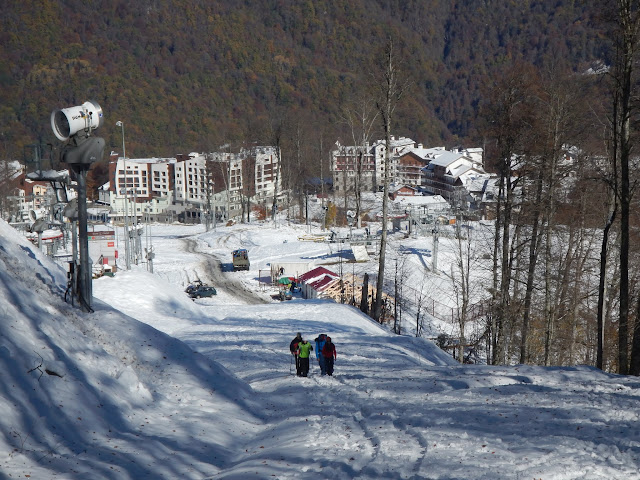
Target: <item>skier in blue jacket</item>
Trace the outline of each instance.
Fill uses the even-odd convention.
[[[326,334],[320,334],[315,340],[315,347],[316,357],[318,361],[321,372],[321,376],[326,374],[326,367],[325,358],[321,353],[325,343],[326,339]]]

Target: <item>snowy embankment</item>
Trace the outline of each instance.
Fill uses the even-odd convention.
[[[0,222],[1,361],[3,366],[0,446],[7,452],[0,469],[8,478],[106,478],[113,479],[293,478],[568,479],[637,479],[640,462],[640,419],[637,412],[640,384],[637,378],[608,375],[588,367],[563,368],[461,366],[427,340],[391,334],[354,308],[324,301],[295,300],[262,305],[233,304],[228,294],[192,302],[183,291],[182,272],[199,268],[176,241],[178,226],[155,229],[156,276],[139,267],[93,282],[96,312],[88,315],[62,302],[64,273]],[[332,259],[325,246],[297,242],[294,229],[223,227],[201,236],[201,243],[217,254],[241,245],[250,250],[252,271],[226,273],[246,285],[257,284],[257,272],[272,260],[287,239],[288,251],[307,250],[306,257]],[[332,335],[338,350],[335,377],[321,377],[314,363],[309,379],[294,376],[287,345],[297,330],[310,340],[320,332]]]
[[[18,235],[5,223],[0,221],[0,367],[3,373],[0,382],[0,448],[4,453],[0,465],[1,478],[200,478],[224,468],[236,449],[236,436],[260,431],[260,422],[254,418],[250,387],[235,378],[221,365],[195,353],[183,343],[98,301],[93,314],[86,314],[64,302],[65,272]],[[184,314],[190,303],[171,305],[169,300],[165,307]]]

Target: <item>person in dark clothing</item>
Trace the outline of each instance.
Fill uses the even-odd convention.
[[[320,334],[315,340],[316,350],[315,348],[316,356],[321,371],[321,375],[326,375],[326,371],[325,362],[324,356],[322,354],[322,350],[324,346],[326,339],[326,334]]]
[[[322,349],[322,354],[325,360],[325,367],[327,375],[332,376],[334,368],[334,362],[337,357],[337,354],[335,346],[332,342],[330,337],[326,337],[326,340],[323,348]]]
[[[295,338],[291,341],[290,346],[290,350],[291,354],[295,356],[296,372],[298,376],[301,376],[300,366],[298,352],[298,344],[302,341],[302,337],[300,332],[298,332]]]
[[[300,372],[301,376],[306,377],[308,376],[309,368],[309,361],[310,353],[313,349],[312,345],[307,341],[303,339],[298,345],[298,359],[300,366]]]

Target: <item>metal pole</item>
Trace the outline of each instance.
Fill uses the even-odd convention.
[[[305,197],[305,215],[307,228],[307,232],[310,233],[310,228],[309,209],[309,196],[306,192]]]
[[[153,273],[153,258],[154,256],[150,230],[151,208],[150,206],[146,207],[147,215],[147,245],[146,252],[148,272]]]
[[[89,261],[87,225],[87,210],[86,179],[89,165],[78,164],[73,166],[76,173],[78,185],[78,234],[79,238],[80,270],[80,296],[84,303],[85,308],[91,311],[92,297],[92,265]]]
[[[438,255],[439,231],[437,218],[434,222],[433,235],[433,243],[432,272],[438,275],[438,267],[437,263],[438,259]]]
[[[133,220],[134,224],[134,232],[135,236],[134,245],[135,248],[134,259],[135,264],[138,265],[141,252],[141,248],[140,237],[138,229],[137,208],[137,190],[135,187],[135,179],[133,184],[133,192],[134,202],[132,207],[132,211],[134,218]]]
[[[118,229],[117,229],[115,224],[112,226],[114,227],[114,231],[116,239],[116,251],[120,250],[119,249],[119,240]]]
[[[79,268],[78,251],[78,221],[73,219],[72,224],[72,248],[73,270],[73,294],[78,296],[78,272]]]
[[[130,271],[130,260],[131,256],[130,249],[129,226],[129,208],[128,197],[126,187],[126,161],[124,161],[125,169],[125,186],[124,209],[124,226],[125,248],[125,259],[126,269]]]
[[[116,121],[116,126],[121,126],[122,135],[123,157],[124,183],[124,220],[125,228],[124,226],[125,234],[125,260],[126,270],[130,270],[130,243],[129,234],[128,211],[127,176],[125,143],[124,124],[122,121]]]
[[[147,253],[146,257],[147,263],[147,269],[149,270],[148,260],[149,256],[149,220],[150,216],[149,212],[149,208],[147,205],[145,208],[146,217],[145,220],[145,250]]]

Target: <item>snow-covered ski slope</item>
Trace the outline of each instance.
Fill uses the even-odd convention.
[[[252,264],[250,272],[224,272],[265,298],[270,296],[257,285],[258,270],[271,261],[286,255],[327,260],[335,255],[326,245],[298,241],[295,228],[260,226],[219,227],[205,235],[199,227],[154,227],[152,236],[157,255],[152,276],[142,265],[93,282],[96,312],[89,315],[63,303],[64,271],[23,241],[5,224],[0,222],[0,360],[1,364],[0,447],[6,453],[0,464],[0,472],[7,478],[203,479],[207,478],[516,479],[640,479],[640,435],[638,411],[639,379],[605,374],[589,367],[562,368],[461,366],[425,339],[393,335],[354,308],[323,301],[295,300],[254,305],[235,302],[231,293],[192,302],[184,292],[184,279],[200,268],[203,260],[185,249],[179,236],[200,233],[201,251],[217,254],[241,246],[249,249]],[[308,378],[292,376],[288,344],[298,330],[311,341],[318,333],[329,333],[339,350],[333,378],[321,377],[315,363]]]

